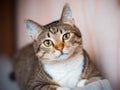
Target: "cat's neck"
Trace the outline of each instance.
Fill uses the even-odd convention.
[[[69,66],[70,67],[71,65],[72,68],[78,66],[76,65],[81,65],[81,67],[84,63],[84,55],[82,54],[77,53],[77,54],[64,61],[53,63],[45,63],[42,65],[46,67],[43,68],[50,67],[65,67]]]

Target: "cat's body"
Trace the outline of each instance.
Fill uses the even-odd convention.
[[[82,37],[80,32],[78,28],[76,27],[72,18],[71,11],[69,5],[65,5],[62,15],[61,19],[58,21],[53,22],[49,24],[42,26],[35,22],[31,20],[27,20],[26,23],[28,31],[33,40],[34,40],[33,45],[29,45],[24,48],[16,55],[16,59],[15,68],[17,80],[22,90],[57,90],[68,90],[72,88],[84,86],[84,85],[100,79],[101,79],[100,73],[99,72],[91,61],[88,55],[84,49],[82,47]]]

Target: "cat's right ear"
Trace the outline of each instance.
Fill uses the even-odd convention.
[[[62,23],[66,23],[72,25],[72,27],[75,23],[74,18],[72,16],[72,11],[68,3],[66,3],[63,8],[62,14],[60,20]]]
[[[40,25],[32,20],[25,20],[26,25],[27,29],[27,31],[30,36],[33,40],[36,40],[38,36],[41,32],[43,30],[41,25]]]

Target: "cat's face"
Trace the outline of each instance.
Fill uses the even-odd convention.
[[[80,42],[82,42],[80,33],[75,32],[76,31],[77,31],[78,31],[76,27],[76,30],[75,30],[75,28],[68,25],[61,26],[57,25],[57,26],[52,27],[46,30],[46,32],[42,32],[44,33],[41,35],[43,36],[39,35],[37,40],[39,41],[36,41],[40,43],[39,48],[38,52],[37,50],[37,55],[39,58],[48,59],[52,61],[57,61],[55,60],[60,61],[65,60],[71,56],[75,51],[77,48],[78,47],[82,45],[82,43]],[[42,39],[40,38],[42,37]],[[73,31],[74,30],[74,33]]]
[[[82,41],[81,34],[79,30],[74,24],[73,18],[71,16],[71,11],[69,6],[67,5],[66,5],[63,10],[63,12],[60,20],[58,21],[56,21],[44,26],[40,25],[37,23],[31,20],[27,20],[26,23],[30,36],[33,38],[34,42],[34,47],[36,54],[40,60],[57,61],[61,61],[65,60],[69,58],[74,54],[76,50],[82,48]]]

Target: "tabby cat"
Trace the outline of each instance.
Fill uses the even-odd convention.
[[[33,44],[28,45],[21,50],[16,56],[15,69],[16,78],[21,89],[22,90],[69,90],[76,87],[81,87],[94,81],[101,79],[101,76],[99,72],[91,61],[87,53],[83,48],[82,43],[82,36],[79,29],[76,26],[72,17],[72,13],[70,8],[68,4],[65,4],[60,20],[58,20],[44,26],[37,23],[32,20],[25,20],[26,24],[27,30],[30,36],[33,40]]]

